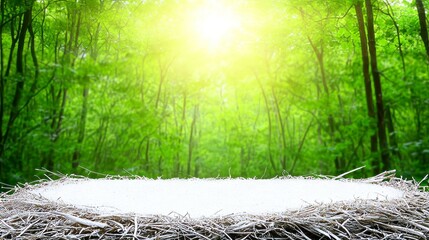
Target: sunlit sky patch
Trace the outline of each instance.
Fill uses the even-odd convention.
[[[192,25],[195,36],[198,40],[200,45],[207,48],[209,50],[216,50],[234,39],[235,35],[239,30],[241,26],[239,15],[230,8],[220,1],[207,1],[196,9],[192,15]]]

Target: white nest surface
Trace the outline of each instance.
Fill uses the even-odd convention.
[[[49,200],[82,208],[90,208],[102,214],[119,213],[134,213],[146,215],[170,215],[174,214],[187,215],[191,217],[215,217],[233,214],[268,214],[279,213],[289,210],[296,210],[312,204],[329,203],[334,203],[338,201],[373,200],[385,201],[403,197],[403,191],[390,187],[364,183],[332,180],[310,179],[271,179],[267,180],[245,179],[171,179],[167,180],[135,179],[95,179],[93,180],[68,180],[34,189],[32,192]]]

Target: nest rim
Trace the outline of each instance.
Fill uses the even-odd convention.
[[[424,239],[429,238],[429,193],[421,190],[420,183],[395,177],[395,171],[388,171],[374,177],[363,179],[346,179],[342,177],[278,177],[282,179],[332,179],[340,181],[367,183],[393,187],[404,192],[404,197],[385,201],[366,199],[356,199],[353,203],[347,202],[341,202],[308,205],[298,210],[288,210],[280,213],[260,214],[232,214],[215,217],[192,218],[188,215],[173,214],[169,215],[145,215],[129,213],[122,213],[102,214],[95,212],[93,208],[84,209],[74,207],[73,205],[50,201],[41,196],[36,196],[28,192],[39,187],[71,180],[78,181],[89,179],[81,176],[63,176],[58,180],[54,181],[50,178],[31,183],[18,186],[8,192],[0,194],[0,239],[44,239],[48,238],[65,239],[120,239],[234,239],[238,238],[247,239],[355,239]],[[131,177],[109,176],[105,179],[149,179],[142,177]]]

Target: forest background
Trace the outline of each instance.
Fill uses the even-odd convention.
[[[11,185],[32,180],[45,173],[36,169],[86,175],[93,171],[105,174],[136,175],[151,177],[247,177],[268,178],[285,175],[336,175],[361,166],[366,168],[355,173],[356,177],[370,176],[389,169],[397,169],[398,175],[420,179],[429,172],[429,45],[426,14],[427,1],[419,0],[316,0],[238,0],[234,1],[184,0],[1,0],[0,41],[1,52],[0,91],[0,182]]]

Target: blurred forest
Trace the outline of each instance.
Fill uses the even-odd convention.
[[[397,169],[398,175],[420,179],[429,172],[429,45],[427,11],[429,1],[425,0],[202,0],[1,0],[0,41],[1,52],[0,95],[0,182],[7,184],[30,181],[43,174],[38,168],[56,172],[88,175],[89,171],[118,175],[138,175],[150,177],[247,177],[268,178],[284,175],[337,175],[364,165],[356,177],[370,176],[389,169]]]

